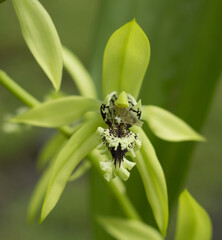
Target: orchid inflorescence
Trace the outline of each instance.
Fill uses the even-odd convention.
[[[102,177],[106,179],[108,185],[119,201],[129,219],[140,219],[127,196],[124,186],[120,179],[125,181],[129,178],[131,169],[136,165],[142,180],[148,201],[159,229],[164,237],[168,224],[168,200],[166,183],[163,171],[152,145],[142,128],[143,122],[146,122],[154,134],[161,139],[169,141],[204,141],[203,137],[196,132],[183,121],[169,112],[157,106],[147,105],[142,106],[141,100],[137,100],[150,57],[150,47],[148,38],[134,19],[114,32],[107,44],[104,52],[103,65],[103,93],[104,101],[97,99],[97,91],[89,74],[75,55],[66,48],[62,47],[58,36],[51,19],[38,1],[34,0],[12,1],[19,19],[25,40],[34,56],[56,89],[60,88],[63,64],[78,88],[81,96],[62,96],[41,103],[22,89],[4,72],[0,70],[0,82],[22,101],[31,108],[31,109],[9,120],[14,123],[23,123],[35,126],[57,128],[62,134],[58,142],[58,136],[52,138],[49,142],[49,146],[54,146],[54,153],[46,159],[41,160],[41,167],[48,165],[34,192],[29,211],[29,218],[34,219],[44,197],[41,215],[41,222],[45,219],[57,203],[68,181],[74,180],[88,170],[91,165],[95,166]],[[158,237],[154,239],[163,239],[156,230],[150,228],[146,230]],[[132,228],[136,224],[142,226],[140,222],[134,222]],[[80,164],[85,157],[88,162]],[[43,151],[47,151],[47,144]],[[131,162],[126,158],[131,158]],[[186,197],[190,197],[185,192]]]
[[[105,48],[103,62],[103,89],[104,101],[98,100],[96,89],[89,74],[74,55],[68,49],[63,47],[64,66],[73,78],[82,96],[64,96],[41,103],[35,102],[31,109],[11,119],[11,122],[27,124],[44,127],[56,127],[66,135],[71,136],[68,141],[57,154],[49,169],[46,183],[44,187],[45,198],[42,209],[41,220],[45,219],[57,203],[72,173],[85,156],[92,160],[97,158],[104,177],[108,182],[117,177],[125,181],[130,177],[130,171],[135,164],[141,176],[146,192],[148,200],[153,210],[158,225],[163,234],[166,230],[168,219],[168,202],[166,184],[164,174],[153,147],[145,133],[141,128],[143,124],[142,120],[148,124],[154,134],[167,141],[202,140],[204,138],[190,128],[186,123],[167,111],[155,106],[148,105],[142,106],[141,100],[137,100],[144,76],[149,62],[150,52],[149,40],[134,19],[117,30],[110,38]],[[134,162],[125,159],[127,154]],[[74,123],[74,129],[70,128]],[[72,124],[68,127],[64,124]],[[101,152],[106,153],[101,156]]]

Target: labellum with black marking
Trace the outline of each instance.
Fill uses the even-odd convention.
[[[133,126],[133,125],[142,126],[142,122],[140,121],[141,113],[141,103],[140,101],[137,103],[134,98],[130,95],[123,92],[118,96],[116,92],[112,92],[112,93],[108,95],[104,103],[102,104],[100,109],[103,119],[109,127],[108,129],[103,129],[103,131],[100,131],[103,143],[111,153],[114,162],[115,168],[118,164],[119,168],[124,160],[124,157],[127,152],[131,153],[132,156],[135,156],[134,150],[135,146],[140,147],[141,143],[139,138],[137,134],[131,132],[129,128]]]

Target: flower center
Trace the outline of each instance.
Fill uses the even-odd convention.
[[[133,125],[142,126],[142,122],[140,121],[141,113],[141,104],[139,100],[138,104],[133,97],[129,94],[123,92],[118,96],[116,92],[113,92],[106,97],[106,98],[100,109],[102,117],[105,122],[109,127],[109,129],[104,129],[100,128],[100,132],[102,139],[103,143],[101,144],[105,145],[111,154],[116,168],[117,162],[120,167],[126,153],[129,152],[134,156],[135,154],[133,150],[136,146],[140,147],[141,143],[139,139],[137,134],[131,132],[129,128],[133,126]]]

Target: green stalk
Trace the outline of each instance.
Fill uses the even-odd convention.
[[[28,93],[15,82],[4,72],[0,70],[0,83],[15,96],[21,101],[25,104],[30,107],[34,107],[41,103],[31,95]]]
[[[34,107],[42,103],[40,102],[16,83],[4,72],[0,70],[0,83],[21,101],[25,104],[30,107]],[[138,214],[130,201],[125,194],[122,194],[122,193],[115,182],[110,182],[108,185],[113,194],[115,195],[120,204],[120,205],[123,209],[127,217],[131,219],[135,219],[140,220],[140,216]],[[68,138],[72,136],[73,130],[68,126],[61,126],[63,127],[58,127],[57,129]],[[92,159],[92,162],[100,174],[100,176],[104,179],[102,170],[100,169],[97,156],[94,155],[96,154],[90,154],[90,158]]]

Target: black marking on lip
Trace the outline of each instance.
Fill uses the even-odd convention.
[[[122,161],[124,161],[123,159],[127,151],[127,149],[123,149],[123,151],[120,144],[119,144],[116,150],[114,148],[110,148],[111,153],[114,160],[114,161],[115,168],[118,162],[120,168]]]

